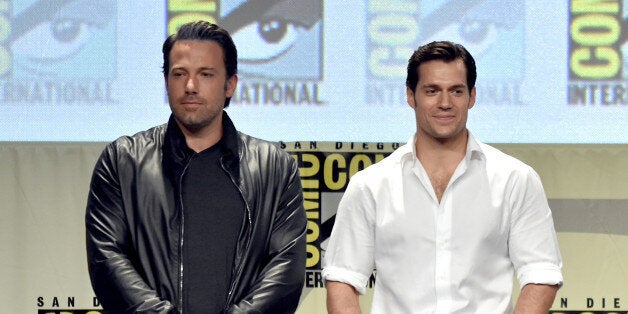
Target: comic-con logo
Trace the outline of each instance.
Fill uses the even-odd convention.
[[[106,101],[109,81],[116,76],[116,22],[116,1],[110,0],[13,0],[0,3],[0,78],[0,102],[5,102],[54,103]]]
[[[326,248],[334,224],[338,206],[351,177],[359,171],[382,160],[401,145],[397,143],[391,143],[319,142],[280,142],[282,148],[289,152],[297,162],[303,190],[304,204],[307,219],[306,248],[306,269],[305,288],[324,288],[321,272]]]
[[[628,104],[628,88],[625,83],[628,76],[626,57],[627,58],[626,32],[627,26],[623,1],[586,1],[570,0],[569,5],[569,78],[568,103],[572,105],[607,105]]]
[[[434,1],[407,1],[402,4],[390,4],[385,1],[374,1],[369,7],[367,15],[367,80],[368,84],[367,103],[380,106],[385,105],[405,106],[406,101],[405,86],[406,69],[409,57],[418,46],[431,42],[445,39],[463,45],[474,57],[478,66],[478,76],[483,79],[477,83],[478,101],[484,104],[519,104],[519,86],[524,77],[525,1],[511,1],[507,6],[497,0],[468,1],[464,0],[436,0]]]
[[[264,105],[269,104],[277,105],[282,104],[322,104],[319,94],[318,82],[322,79],[322,0],[274,0],[236,1],[198,1],[190,2],[169,0],[168,5],[168,34],[174,33],[179,26],[190,21],[203,20],[215,23],[228,30],[233,38],[238,50],[238,71],[240,75],[240,82],[231,103],[235,105],[242,104]]]

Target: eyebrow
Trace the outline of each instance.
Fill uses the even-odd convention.
[[[457,84],[453,86],[450,88],[456,89],[461,88],[465,89],[468,87],[464,84]]]
[[[214,71],[217,69],[214,67],[201,67],[200,70],[203,71]],[[171,70],[180,69],[185,69],[187,68],[183,66],[173,65],[171,68]]]
[[[431,88],[436,89],[442,89],[442,87],[440,85],[436,84],[427,84],[420,86],[420,88],[425,89]],[[447,89],[453,89],[466,88],[468,87],[464,84],[457,84],[452,86],[451,86]]]

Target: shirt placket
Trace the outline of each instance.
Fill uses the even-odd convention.
[[[435,217],[436,222],[435,239],[435,273],[436,303],[436,313],[449,313],[451,308],[452,301],[451,280],[451,261],[452,257],[451,244],[451,240],[452,228],[451,224],[452,218],[452,203],[447,190],[443,195],[441,201],[436,210]]]
[[[451,266],[452,252],[451,247],[452,225],[452,214],[453,210],[451,189],[453,189],[451,182],[458,178],[463,171],[467,168],[464,163],[457,168],[439,203],[428,176],[419,161],[415,159],[412,168],[413,172],[431,196],[432,202],[432,208],[434,212],[434,250],[435,258],[434,281],[436,300],[435,313],[447,313],[451,312],[453,297],[451,285]]]

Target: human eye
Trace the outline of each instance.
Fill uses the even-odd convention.
[[[431,96],[431,95],[435,95],[437,92],[437,90],[433,88],[429,88],[425,89],[425,91],[426,95]]]
[[[462,88],[457,88],[453,90],[452,89],[452,93],[457,96],[463,95],[465,92],[466,91]]]
[[[184,72],[180,70],[175,70],[171,71],[171,76],[175,77],[179,78],[177,77],[182,77],[184,74]]]

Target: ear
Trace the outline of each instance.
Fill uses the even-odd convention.
[[[407,101],[408,104],[411,108],[416,109],[416,104],[414,96],[414,92],[408,87],[406,87],[406,91]]]
[[[471,90],[469,102],[468,107],[468,109],[470,109],[474,106],[476,98],[476,89],[474,86],[472,90]]]
[[[237,84],[238,78],[236,73],[229,78],[227,79],[226,86],[226,97],[228,98],[232,97],[235,91]]]

